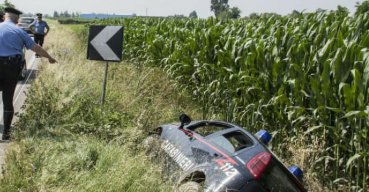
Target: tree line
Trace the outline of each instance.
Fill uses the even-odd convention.
[[[228,0],[211,0],[210,10],[213,12],[215,17],[221,19],[236,19],[241,17],[241,10],[237,7],[232,7],[228,4]],[[81,13],[75,12],[69,13],[68,11],[54,11],[52,18],[78,18]],[[362,13],[369,12],[369,0],[365,0],[361,3],[357,2],[356,5],[356,10],[355,15],[358,15]],[[273,15],[279,15],[275,13],[252,13],[244,18],[251,18],[251,19],[255,18],[268,16]],[[10,0],[4,0],[4,4],[0,4],[0,12],[4,12],[4,7],[11,7],[15,8],[15,5],[10,2]],[[350,12],[346,7],[338,6],[336,9],[344,14]],[[197,12],[194,9],[189,15],[190,18],[198,18]],[[290,15],[300,15],[303,13],[295,10]],[[177,17],[185,17],[182,15],[174,15]],[[23,16],[29,15],[33,15],[28,13]],[[47,13],[44,17],[48,17]],[[321,8],[316,11],[322,10]]]
[[[214,14],[216,18],[227,19],[229,18],[236,19],[240,17],[241,11],[238,7],[232,7],[231,9],[228,3],[228,0],[211,0],[211,4],[210,8],[213,13],[214,11]],[[190,18],[198,18],[197,13],[194,9],[189,15]]]
[[[81,13],[75,12],[70,13],[67,11],[63,11],[57,12],[59,11],[54,11],[53,14],[53,18],[78,18],[80,14]]]

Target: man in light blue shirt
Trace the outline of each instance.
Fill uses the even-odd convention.
[[[33,29],[34,36],[35,42],[41,46],[42,47],[44,42],[44,38],[50,30],[49,26],[48,26],[47,22],[43,21],[42,18],[42,14],[40,13],[39,13],[35,15],[37,15],[37,20],[30,24],[30,28]]]
[[[21,68],[22,56],[23,52],[22,50],[24,46],[29,49],[44,57],[48,58],[49,63],[54,63],[57,61],[52,57],[40,46],[35,43],[24,30],[23,30],[15,25],[18,23],[20,13],[21,14],[23,13],[18,10],[13,8],[5,8],[5,13],[4,22],[0,23],[0,91],[2,91],[2,95],[4,112],[4,128],[2,138],[4,140],[10,140],[10,128],[14,113],[13,99],[14,93],[16,86],[19,73]]]

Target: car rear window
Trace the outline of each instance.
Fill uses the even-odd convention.
[[[287,170],[283,167],[281,167],[276,163],[274,159],[272,159],[272,160],[258,182],[261,186],[261,187],[267,191],[272,192],[282,192],[280,191],[287,192],[298,192],[302,191],[298,188],[296,182],[289,178],[292,176],[286,175],[291,173],[286,173]]]
[[[225,149],[231,153],[233,153],[245,148],[247,148],[253,146],[254,143],[253,142],[249,137],[240,131],[236,131],[228,133],[222,135],[209,138],[208,140],[213,142]]]

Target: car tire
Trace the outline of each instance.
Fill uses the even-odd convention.
[[[179,192],[198,192],[202,191],[202,187],[201,187],[200,183],[193,181],[188,181],[179,186],[178,190],[176,191]]]

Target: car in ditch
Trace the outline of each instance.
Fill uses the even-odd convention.
[[[271,139],[271,135],[263,129],[254,135],[250,133],[243,128],[234,124],[222,121],[206,120],[196,121],[192,122],[189,116],[182,114],[180,117],[180,123],[162,125],[154,129],[143,142],[143,146],[151,153],[161,153],[165,155],[157,156],[165,160],[164,169],[171,175],[175,175],[176,191],[183,192],[192,192],[201,191],[212,192],[229,191],[252,192],[267,192],[271,191],[282,192],[303,192],[307,191],[303,184],[303,171],[296,166],[292,166],[288,168],[268,149],[267,144]],[[156,148],[160,150],[152,150]]]

